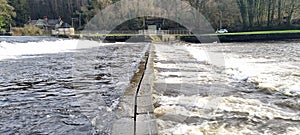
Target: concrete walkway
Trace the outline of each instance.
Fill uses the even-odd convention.
[[[154,112],[153,107],[152,97],[153,81],[154,77],[153,58],[154,53],[153,49],[154,49],[152,45],[150,45],[149,50],[146,55],[145,60],[141,64],[138,71],[135,75],[131,81],[131,86],[127,88],[119,104],[117,115],[117,121],[114,123],[112,133],[114,135],[153,135],[158,134],[156,122],[153,112]],[[138,92],[137,94],[137,90],[139,90]]]
[[[113,126],[113,134],[116,135],[122,134],[131,135],[137,134],[138,135],[163,134],[174,133],[174,126],[184,122],[186,119],[190,119],[188,115],[178,109],[181,106],[176,104],[181,102],[181,100],[187,98],[193,98],[193,96],[205,95],[209,95],[210,92],[216,94],[215,90],[220,89],[221,93],[223,86],[212,85],[212,82],[219,84],[222,84],[222,78],[213,67],[212,65],[208,64],[206,60],[200,61],[196,60],[192,53],[188,49],[186,45],[151,44],[148,53],[148,61],[145,60],[141,65],[139,71],[132,80],[131,85],[126,91],[120,102],[117,116],[117,120]],[[168,101],[173,101],[173,97],[178,99],[169,107]],[[143,75],[144,67],[147,67],[144,73]],[[136,96],[136,90],[140,90]],[[135,105],[137,110],[135,111]]]
[[[151,44],[147,55],[149,59],[141,63],[139,72],[137,72],[132,81],[130,86],[126,91],[120,102],[117,114],[117,120],[113,126],[113,134],[118,135],[122,134],[127,135],[135,135],[133,134],[142,135],[157,134],[174,133],[166,131],[173,128],[174,123],[181,123],[188,118],[184,115],[181,115],[181,112],[173,112],[168,106],[164,106],[163,102],[167,102],[171,96],[178,97],[181,95],[191,96],[201,94],[208,94],[211,89],[211,83],[217,79],[215,76],[215,70],[211,70],[212,66],[204,62],[204,61],[200,64],[183,45]],[[136,96],[136,90],[140,90]],[[135,104],[137,108],[135,113]],[[181,101],[178,98],[178,103]],[[146,66],[144,74],[143,73]]]

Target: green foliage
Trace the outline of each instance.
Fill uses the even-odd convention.
[[[39,28],[31,25],[27,25],[29,26],[21,27],[16,27],[12,29],[12,31],[14,36],[40,36],[45,35],[45,32]]]
[[[14,20],[15,25],[18,26],[22,26],[28,21],[28,17],[30,17],[29,9],[28,0],[8,0],[9,4],[13,6],[15,10],[14,11],[16,12],[16,16],[13,18]]]
[[[7,0],[0,0],[0,27],[7,26],[9,25],[12,19],[12,17],[14,17],[16,15],[14,11],[14,8],[8,4]]]
[[[0,34],[2,34],[6,33],[6,30],[2,28],[0,28]]]
[[[1,31],[1,27],[5,25],[4,20],[4,18],[1,14],[0,19],[0,29]]]

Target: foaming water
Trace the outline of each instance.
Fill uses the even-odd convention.
[[[160,118],[158,122],[165,133],[180,134],[260,134],[261,132],[268,133],[281,132],[282,129],[278,129],[274,130],[268,121],[277,121],[279,125],[286,123],[291,127],[286,126],[292,134],[296,134],[300,127],[296,124],[300,119],[299,112],[288,112],[284,110],[279,110],[260,101],[261,100],[240,98],[232,96],[226,97],[211,97],[189,96],[180,96],[178,97],[161,97],[161,100],[168,101],[161,104],[155,111],[156,116]]]
[[[300,118],[299,112],[300,108],[299,94],[300,82],[299,72],[300,52],[300,43],[296,42],[275,42],[271,43],[238,43],[216,44],[168,45],[155,45],[156,54],[154,68],[155,66],[154,101],[155,108],[154,113],[156,117],[160,134],[231,134],[237,135],[248,134],[254,135],[261,134],[271,134],[294,135],[299,134],[300,128],[299,124]]]
[[[244,80],[256,84],[258,88],[273,91],[277,91],[289,96],[300,96],[300,80],[299,76],[300,66],[295,66],[293,62],[276,62],[272,60],[268,59],[263,59],[241,58],[235,58],[238,56],[227,56],[226,60],[227,64],[226,67],[227,68],[226,72],[231,75],[233,79],[239,81]]]
[[[206,61],[211,64],[218,65],[211,61],[210,56],[215,56],[215,54],[221,54],[224,62],[225,73],[230,76],[231,79],[238,82],[242,81],[251,83],[256,84],[258,88],[267,90],[280,92],[289,96],[300,96],[300,77],[299,79],[300,69],[300,49],[299,44],[295,43],[255,43],[251,44],[241,44],[237,46],[236,44],[223,44],[220,46],[214,45],[214,47],[209,47],[209,49],[204,47],[188,47],[189,52],[199,61]]]
[[[0,41],[0,60],[6,59],[10,59],[23,58],[33,57],[33,55],[42,54],[50,54],[64,52],[73,52],[79,49],[91,48],[101,46],[108,45],[112,45],[114,44],[102,43],[95,41],[83,40],[79,40],[63,39],[44,37],[10,37],[4,38],[2,37]]]
[[[0,41],[3,42],[18,43],[36,42],[45,41],[54,41],[59,40],[58,38],[45,36],[0,36]]]

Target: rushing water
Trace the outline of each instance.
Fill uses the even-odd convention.
[[[155,70],[154,93],[155,117],[156,115],[160,134],[279,134],[298,134],[300,129],[299,125],[300,119],[300,44],[297,40],[289,42],[249,43],[205,44],[191,44],[154,45],[155,51],[154,66]],[[91,41],[67,40],[44,37],[0,37],[0,134],[109,134],[113,125],[116,111],[120,98],[131,79],[144,55],[148,45],[143,43],[137,44],[119,43],[107,44]]]
[[[299,134],[300,128],[299,124],[300,120],[300,71],[300,43],[296,41],[288,42],[248,43],[203,44],[193,44],[185,45],[181,44],[171,45],[156,45],[155,48],[156,55],[155,60],[156,79],[154,84],[155,114],[156,115],[160,134],[224,134],[228,135],[237,134],[251,134],[255,135],[260,134]]]
[[[125,89],[129,84],[131,78],[138,68],[139,63],[142,59],[147,48],[147,44],[106,44],[90,41],[64,40],[52,38],[38,37],[33,39],[25,37],[3,38],[2,36],[0,44],[0,51],[1,55],[0,60],[0,134],[107,134],[111,132],[112,124],[113,123],[118,102]]]

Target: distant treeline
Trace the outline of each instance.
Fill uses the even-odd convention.
[[[270,29],[274,29],[297,28],[300,23],[300,0],[181,0],[190,4],[204,15],[215,29],[220,28],[225,28],[236,31]],[[120,0],[7,0],[9,4],[15,8],[16,15],[13,20],[15,26],[21,26],[27,21],[29,17],[32,19],[38,19],[46,16],[49,18],[56,18],[60,15],[65,22],[71,23],[73,21],[78,28],[80,24],[83,27],[98,11]]]
[[[214,27],[217,28],[221,27],[231,29],[238,31],[245,30],[277,29],[295,28],[295,24],[300,24],[300,0],[186,0],[204,14],[209,20]]]
[[[17,15],[14,19],[14,24],[17,26],[21,26],[27,22],[29,18],[34,19],[38,19],[43,18],[46,16],[49,18],[54,19],[59,17],[57,16],[61,16],[65,22],[71,23],[73,17],[73,21],[80,21],[81,24],[84,24],[94,16],[98,10],[103,8],[105,4],[106,5],[110,4],[113,2],[110,0],[100,0],[102,1],[96,0],[8,0],[8,1],[15,9],[15,11]],[[80,23],[76,23],[77,25]]]

